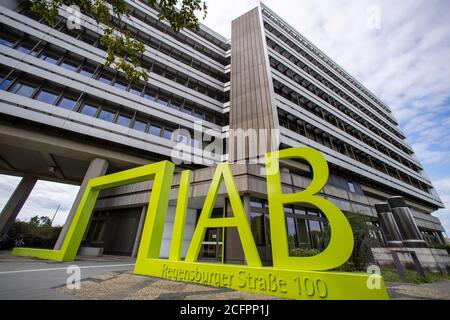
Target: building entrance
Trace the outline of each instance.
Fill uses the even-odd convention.
[[[103,254],[110,255],[131,256],[136,238],[142,208],[135,208],[131,209],[125,209],[97,212],[94,215],[89,226],[84,240],[82,246],[89,247],[103,248]]]

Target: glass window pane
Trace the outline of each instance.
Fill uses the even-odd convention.
[[[171,107],[177,110],[180,110],[182,103],[180,101],[172,100],[170,106]]]
[[[125,83],[118,81],[116,81],[114,85],[114,87],[118,88],[122,90],[126,90],[128,85]]]
[[[251,212],[250,215],[250,220],[251,228],[254,239],[257,246],[265,246],[265,241],[264,220],[264,215],[261,213]]]
[[[214,117],[213,115],[209,113],[205,113],[205,120],[210,122],[214,123]]]
[[[107,110],[103,110],[100,112],[99,119],[101,119],[109,122],[113,122],[115,114],[115,112]]]
[[[0,90],[5,90],[7,88],[11,81],[9,79],[5,79],[2,77],[0,77]]]
[[[192,113],[192,108],[190,107],[184,106],[183,111],[184,112],[191,115]]]
[[[296,219],[297,223],[298,237],[299,248],[310,248],[311,245],[310,242],[308,227],[307,221],[303,219]]]
[[[297,238],[295,226],[295,222],[294,218],[290,217],[287,217],[286,220],[288,236],[288,239],[289,249],[293,249],[297,248],[297,246],[296,242]]]
[[[270,215],[266,214],[265,215],[265,227],[266,241],[268,245],[271,245],[271,239],[270,222]]]
[[[40,59],[41,59],[47,62],[52,64],[56,64],[59,59],[59,58],[53,55],[47,53],[43,53],[42,55],[41,53]]]
[[[151,101],[156,101],[155,93],[151,92],[147,92],[144,94],[144,98]]]
[[[263,204],[261,200],[252,198],[250,200],[250,206],[254,208],[261,208],[261,209],[263,208]]]
[[[306,216],[306,210],[302,208],[294,208],[294,213],[298,215],[305,216]]]
[[[147,123],[143,121],[137,120],[136,120],[133,126],[133,128],[139,131],[145,132],[146,131]]]
[[[155,125],[151,125],[149,131],[149,133],[156,136],[160,136],[161,134],[161,129],[160,127]]]
[[[54,104],[56,101],[58,96],[57,95],[57,94],[44,90],[41,90],[41,91],[36,98],[37,100],[50,104]]]
[[[17,83],[13,85],[13,87],[9,90],[13,93],[26,97],[31,97],[33,94],[36,88],[32,86],[17,82]]]
[[[142,89],[135,87],[131,87],[130,90],[131,93],[136,95],[139,96],[141,95]]]
[[[163,137],[170,140],[172,139],[173,130],[166,128],[165,127]]]
[[[318,221],[308,220],[309,226],[312,246],[312,247],[316,249],[322,249],[323,247],[323,235],[321,229],[321,223]]]
[[[112,78],[108,76],[104,75],[101,75],[98,79],[99,81],[104,83],[110,85],[112,81]]]
[[[200,119],[203,119],[204,117],[204,115],[202,111],[195,110],[194,112],[194,116]]]
[[[351,193],[355,193],[356,191],[355,187],[353,183],[349,181],[348,184],[349,190]]]
[[[80,70],[80,74],[81,74],[88,77],[92,77],[93,73],[94,75],[94,70],[89,68],[88,68],[85,67]]]
[[[119,116],[116,123],[123,126],[128,127],[130,126],[131,121],[131,117],[130,117],[123,115],[119,115]]]
[[[87,104],[85,104],[82,109],[81,113],[90,116],[95,116],[97,112],[97,107]]]
[[[169,104],[169,100],[166,98],[162,97],[158,97],[158,103],[166,106]]]
[[[2,37],[1,39],[0,37],[0,44],[8,47],[12,47],[13,43],[10,41]]]
[[[64,62],[60,65],[64,68],[68,70],[73,71],[75,72],[78,68],[78,65],[76,63],[69,61],[62,61]]]
[[[293,208],[291,207],[284,207],[284,212],[287,213],[292,214],[293,212]]]
[[[59,106],[66,109],[71,110],[73,110],[76,104],[76,100],[72,98],[67,97],[63,97],[60,101],[58,105]]]
[[[31,52],[32,46],[27,44],[21,44],[18,48],[17,46],[17,50],[23,53],[28,54]]]

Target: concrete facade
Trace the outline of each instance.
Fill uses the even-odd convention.
[[[146,46],[141,65],[149,70],[150,82],[128,83],[120,73],[103,65],[106,53],[98,41],[103,31],[89,16],[82,14],[80,30],[69,30],[66,23],[67,13],[63,6],[59,12],[61,20],[55,28],[48,27],[29,10],[28,3],[11,1],[0,9],[0,173],[35,177],[39,179],[82,185],[78,200],[85,184],[90,178],[163,160],[181,160],[177,170],[192,169],[193,174],[185,239],[187,247],[210,184],[217,163],[229,160],[264,264],[271,264],[271,253],[266,185],[262,165],[247,162],[269,151],[293,147],[310,146],[322,152],[330,165],[330,180],[321,195],[334,203],[343,211],[357,213],[370,217],[378,231],[379,225],[375,205],[394,196],[403,197],[423,238],[432,246],[443,245],[444,230],[438,218],[431,215],[443,204],[388,107],[300,34],[263,4],[233,20],[231,42],[203,25],[197,32],[183,30],[177,34],[172,32],[168,23],[159,21],[156,10],[140,1],[125,0],[133,14],[123,19],[127,25]],[[131,235],[115,245],[120,254],[136,256],[151,187],[151,182],[114,188],[101,193],[83,243],[84,252],[94,247],[115,252],[106,245],[112,227]],[[321,249],[326,218],[312,207],[289,207],[286,214],[292,248],[310,248]],[[233,263],[242,263],[244,259],[235,230],[210,230],[204,243],[205,257],[215,250],[217,259]],[[304,190],[312,180],[309,164],[286,159],[282,164],[282,182],[286,193]],[[167,256],[179,176],[175,175],[161,255]],[[174,157],[173,150],[179,144],[173,132],[180,129],[189,132],[191,149]],[[270,138],[232,139],[235,130],[267,130]],[[226,190],[222,187],[216,206],[217,214],[231,215],[227,202]],[[224,148],[212,154],[202,152],[207,143],[201,139],[205,133]],[[65,234],[64,230],[55,248],[60,246]],[[383,232],[379,230],[379,242],[384,243]],[[69,223],[77,206],[77,200],[72,208]],[[280,133],[274,140],[270,132]],[[19,212],[17,204],[11,212]]]

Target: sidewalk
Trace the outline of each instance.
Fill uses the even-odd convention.
[[[398,300],[408,300],[412,299],[429,300],[450,300],[450,280],[445,280],[432,283],[423,284],[417,285],[418,284],[394,283],[386,283],[391,299]]]

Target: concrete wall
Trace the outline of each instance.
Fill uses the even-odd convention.
[[[447,272],[450,272],[450,257],[447,251],[443,250],[424,248],[396,248],[395,251],[412,251],[416,252],[418,258],[423,268],[428,270],[432,272],[439,272],[443,270],[447,270]],[[395,267],[391,251],[391,249],[387,248],[372,248],[372,252],[377,263],[383,266]],[[411,258],[410,254],[404,253],[406,254],[399,254],[400,261],[404,266],[409,267],[413,267],[413,262]]]

